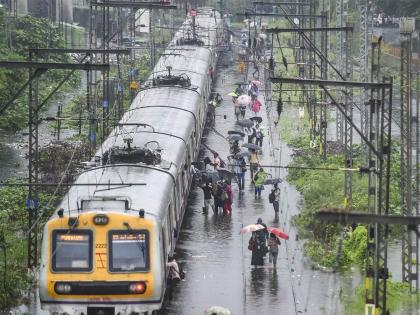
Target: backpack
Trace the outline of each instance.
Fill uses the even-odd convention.
[[[247,171],[245,159],[244,161],[243,158],[240,164],[241,172],[245,172]]]
[[[269,203],[273,203],[275,200],[275,194],[273,189],[269,195]]]

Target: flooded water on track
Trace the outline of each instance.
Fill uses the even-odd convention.
[[[236,183],[233,184],[234,198],[232,216],[213,214],[211,209],[207,215],[202,212],[203,194],[200,188],[193,188],[176,251],[177,259],[186,272],[186,279],[177,285],[172,301],[166,301],[162,314],[203,314],[204,310],[214,305],[222,306],[231,310],[233,314],[341,314],[343,310],[339,300],[340,291],[343,286],[353,288],[361,283],[361,278],[352,274],[346,277],[313,269],[303,256],[302,245],[291,222],[292,215],[298,214],[300,195],[295,188],[286,182],[287,171],[267,168],[273,176],[282,178],[281,189],[280,216],[278,222],[274,218],[274,210],[268,200],[269,186],[263,191],[261,199],[254,199],[254,190],[250,183],[249,170],[246,174],[245,191],[240,194]],[[276,270],[265,257],[265,265],[257,268],[250,265],[251,253],[247,248],[250,235],[239,235],[240,227],[256,222],[259,217],[269,226],[279,227],[289,234],[290,240],[282,241]],[[225,98],[217,112],[215,130],[226,137],[228,131],[236,128],[232,101],[227,94],[235,89],[234,83],[245,80],[231,67],[219,68],[215,89]],[[261,165],[287,165],[291,159],[292,150],[278,139],[275,128],[271,136],[265,108],[262,110],[263,124],[268,132],[264,139]],[[229,155],[229,143],[211,129],[202,141],[208,146],[219,153],[223,160]],[[204,156],[212,157],[210,152],[206,151]]]

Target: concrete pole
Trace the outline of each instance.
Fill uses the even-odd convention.
[[[72,0],[63,0],[63,9],[62,7],[63,17],[62,15],[63,21],[70,23],[73,22],[73,5]]]
[[[28,14],[28,0],[15,0],[16,2],[17,14],[21,15],[25,15]]]

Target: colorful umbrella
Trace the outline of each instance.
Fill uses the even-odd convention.
[[[281,230],[282,229],[272,227],[268,227],[267,229],[269,233],[272,233],[278,237],[282,238],[288,241],[289,237],[286,233]]]
[[[244,95],[240,95],[237,99],[236,102],[238,106],[248,106],[250,104],[251,100],[251,99],[248,95],[242,94]]]
[[[257,231],[266,228],[263,225],[259,224],[250,224],[252,225],[248,225],[242,228],[241,227],[240,234],[243,234]]]

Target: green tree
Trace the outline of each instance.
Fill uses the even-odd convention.
[[[385,14],[392,16],[406,16],[411,17],[420,16],[420,5],[418,0],[400,0],[396,2],[395,0],[377,0],[376,4],[379,8],[383,10]]]

